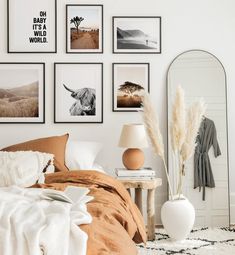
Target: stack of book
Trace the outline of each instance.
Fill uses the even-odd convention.
[[[115,171],[117,178],[117,179],[122,180],[127,180],[125,179],[132,180],[151,180],[155,178],[155,171],[150,168],[144,168],[137,170],[130,170],[123,168],[116,168]]]

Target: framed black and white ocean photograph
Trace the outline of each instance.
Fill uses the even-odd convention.
[[[45,123],[45,63],[0,63],[0,123]]]
[[[140,110],[142,105],[142,99],[144,92],[149,92],[150,90],[149,78],[150,74],[149,67],[149,63],[113,63],[113,112],[134,112]]]
[[[137,54],[141,53],[160,54],[161,52],[161,17],[149,16],[144,17],[142,16],[114,16],[113,19],[113,53],[126,53],[128,54],[133,53]]]
[[[103,53],[103,5],[86,5],[74,4],[66,5],[66,32],[67,36],[66,41],[66,53]]]
[[[57,53],[57,27],[57,0],[7,0],[8,6],[8,53]]]
[[[55,95],[54,104],[55,102],[54,123],[103,123],[103,63],[54,63],[55,73],[55,92],[54,97]]]

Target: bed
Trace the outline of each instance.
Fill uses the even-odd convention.
[[[64,163],[64,154],[53,152],[55,156],[55,165],[57,168],[57,172],[53,173],[45,174],[45,180],[43,184],[37,183],[28,188],[29,190],[50,189],[63,191],[69,186],[75,186],[87,188],[90,190],[88,195],[93,197],[93,199],[87,203],[87,210],[92,218],[92,222],[88,224],[83,224],[79,226],[88,236],[86,251],[87,255],[109,255],[113,254],[126,255],[133,255],[137,254],[136,243],[146,243],[146,235],[144,222],[141,214],[136,206],[132,201],[129,194],[121,183],[107,174],[92,170],[77,170],[69,171]],[[29,147],[24,144],[16,145],[18,146],[4,148],[4,151],[15,151],[31,149],[32,151],[32,142]],[[33,148],[34,151],[45,151],[44,148],[39,148],[36,146],[38,148]],[[58,167],[63,168],[63,171],[58,171]],[[52,145],[53,149],[58,148],[58,146]],[[63,140],[67,143],[67,138]],[[47,150],[51,146],[47,145]]]

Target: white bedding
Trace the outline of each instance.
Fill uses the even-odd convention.
[[[88,196],[84,195],[84,192],[78,192],[77,202],[73,204],[57,201],[52,201],[41,198],[43,189],[25,189],[14,186],[4,188],[0,188],[0,254],[3,255],[62,255],[86,255],[87,241],[87,234],[81,230],[78,225],[91,223],[92,219],[86,208],[86,202],[90,200]]]

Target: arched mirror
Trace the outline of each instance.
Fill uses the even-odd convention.
[[[191,159],[187,162],[183,187],[183,193],[190,201],[194,205],[196,212],[196,217],[195,226],[205,226],[214,227],[229,226],[230,219],[229,206],[229,171],[228,160],[227,117],[227,107],[226,76],[224,68],[220,61],[214,56],[207,52],[199,50],[193,50],[182,53],[174,59],[169,68],[167,76],[168,109],[168,121],[171,117],[172,105],[175,95],[176,89],[180,84],[185,93],[185,98],[186,106],[203,98],[207,106],[206,113],[201,124],[199,141]],[[169,172],[171,180],[176,180],[175,165],[173,154],[170,143],[170,123],[168,122],[168,160]],[[194,186],[196,181],[199,188]],[[209,160],[202,160],[204,156]]]

